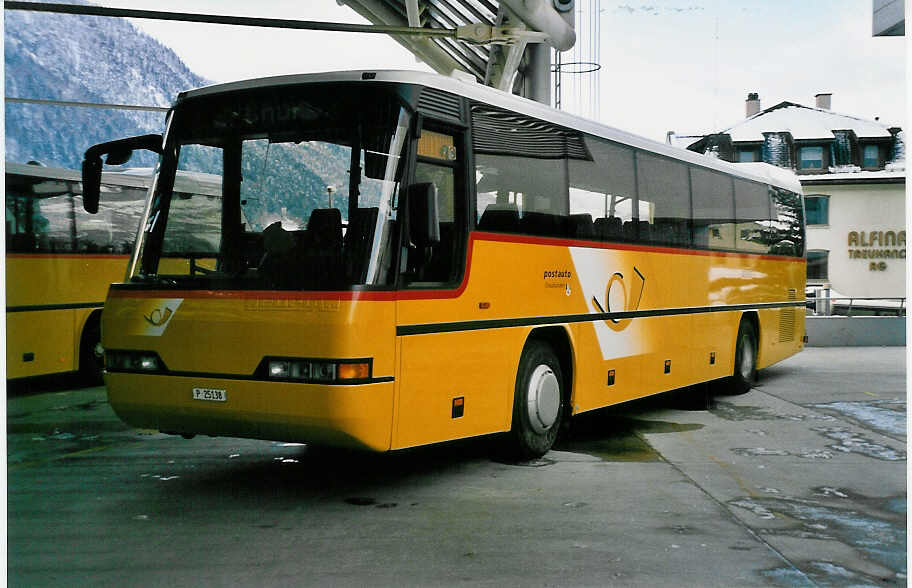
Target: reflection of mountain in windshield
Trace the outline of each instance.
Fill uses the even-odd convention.
[[[182,193],[172,199],[168,222],[169,228],[164,240],[163,251],[164,256],[186,256],[192,254],[213,256],[217,254],[220,240],[221,198],[216,196]]]

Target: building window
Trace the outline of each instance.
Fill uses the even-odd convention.
[[[804,170],[823,169],[823,146],[805,146],[799,148],[799,169]]]
[[[757,162],[761,160],[759,150],[753,149],[738,149],[738,162]]]
[[[879,149],[877,145],[869,145],[863,145],[863,168],[880,168],[880,162]]]
[[[828,251],[824,250],[809,250],[807,253],[807,281],[823,281],[828,279]]]
[[[805,197],[806,225],[828,225],[828,210],[829,196],[825,195],[810,195]]]

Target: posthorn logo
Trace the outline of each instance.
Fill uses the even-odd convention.
[[[165,307],[163,309],[159,308],[153,309],[149,315],[144,315],[145,320],[153,326],[163,326],[171,317],[173,313],[172,309]]]

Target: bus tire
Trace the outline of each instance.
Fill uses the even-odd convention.
[[[728,388],[732,394],[743,394],[748,392],[753,386],[756,380],[757,368],[757,335],[754,325],[750,320],[742,319],[737,336],[733,376],[731,376]]]
[[[101,336],[99,316],[89,318],[83,330],[80,342],[79,353],[79,374],[82,381],[88,385],[97,386],[103,384],[103,356],[99,353]]]
[[[559,360],[550,345],[541,340],[531,340],[526,344],[520,360],[515,384],[512,426],[509,438],[508,452],[513,459],[526,460],[540,457],[550,450],[554,443],[560,428],[565,408],[564,403],[564,382]]]

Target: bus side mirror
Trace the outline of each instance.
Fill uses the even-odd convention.
[[[100,157],[96,157],[91,159],[84,159],[82,166],[82,180],[83,206],[86,212],[90,214],[96,214],[99,206],[102,163]]]
[[[437,189],[434,183],[417,183],[409,186],[406,192],[408,239],[410,245],[420,248],[425,248],[440,242],[440,225],[437,201]]]
[[[144,149],[160,154],[163,150],[162,143],[163,139],[161,135],[149,134],[103,143],[90,147],[85,153],[82,165],[83,207],[90,215],[98,212],[102,167],[102,156],[106,157],[104,163],[111,165],[121,165],[129,161],[135,149]]]

